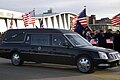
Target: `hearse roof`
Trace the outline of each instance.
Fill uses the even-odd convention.
[[[54,34],[55,33],[59,34],[72,33],[76,33],[70,30],[58,29],[11,29],[9,30],[6,32],[5,31],[5,35],[3,37],[3,41],[5,42],[9,42],[20,41],[24,41],[25,34],[38,34],[41,33],[39,34],[43,33]]]
[[[24,33],[22,32],[29,33],[63,33],[61,34],[68,33],[72,33],[74,32],[70,30],[60,29],[11,29],[6,32],[10,32],[14,33],[12,32],[17,33]]]

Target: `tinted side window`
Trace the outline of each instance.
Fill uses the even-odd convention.
[[[47,34],[34,34],[32,35],[31,36],[31,44],[34,45],[49,45],[49,35]]]
[[[66,40],[63,35],[55,34],[56,35],[52,35],[52,45],[57,46],[63,46],[63,45],[66,41]]]
[[[3,41],[8,42],[13,42],[24,41],[25,33],[26,32],[18,32],[13,31],[6,33],[6,35]]]

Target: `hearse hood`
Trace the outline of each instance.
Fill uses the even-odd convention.
[[[116,50],[106,48],[93,46],[83,46],[82,48],[87,50],[90,51],[94,51],[98,52],[98,51],[107,53],[114,52]]]

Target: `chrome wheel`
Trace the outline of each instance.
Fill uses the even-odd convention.
[[[85,56],[81,57],[80,57],[77,63],[77,66],[80,72],[87,73],[88,72],[92,72],[94,68],[93,63],[89,57]]]
[[[11,60],[12,64],[16,66],[21,65],[23,62],[21,59],[20,55],[17,53],[13,53]]]

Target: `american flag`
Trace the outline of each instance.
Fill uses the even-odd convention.
[[[86,8],[79,14],[78,19],[79,21],[82,26],[85,27],[87,26],[87,19],[86,12]]]
[[[76,22],[76,26],[74,31],[82,35],[82,33],[87,27],[90,32],[93,30],[88,26],[88,21],[86,13],[86,8],[84,8],[84,11],[83,9],[81,13],[80,11],[80,15],[79,13],[78,18]]]
[[[82,17],[84,18],[79,18],[79,21],[83,27],[86,27],[87,25],[87,17]]]
[[[112,18],[112,22],[113,26],[115,26],[119,24],[120,24],[120,13],[118,14]]]
[[[13,13],[12,16],[10,24],[10,28],[12,28],[13,24]]]
[[[92,44],[97,44],[98,43],[97,40],[93,39],[91,39],[90,42]]]
[[[35,22],[35,18],[31,18],[30,15],[31,14],[26,13],[22,15],[22,16],[24,23],[25,27],[28,26],[30,25],[28,24],[34,24]]]
[[[35,22],[35,18],[30,18],[29,20],[29,24],[34,24]]]
[[[71,22],[71,30],[74,31],[75,29],[78,18],[78,16],[74,16],[74,17]]]
[[[110,39],[106,39],[106,43],[113,43],[113,37],[110,37]]]
[[[11,29],[13,25],[13,19],[11,19],[10,26]]]

